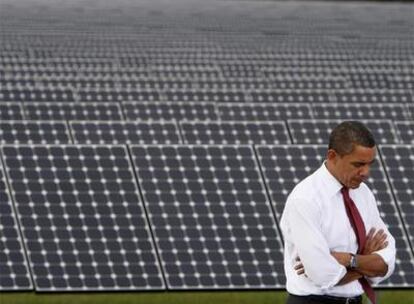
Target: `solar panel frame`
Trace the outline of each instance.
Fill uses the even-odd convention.
[[[0,268],[1,272],[0,281],[0,291],[14,291],[33,290],[33,284],[25,250],[23,244],[19,227],[19,224],[9,190],[9,188],[1,159],[1,152],[0,155],[0,230],[1,234],[0,241]]]
[[[288,130],[284,121],[263,121],[259,122],[253,121],[180,121],[179,125],[184,143],[189,144],[219,145],[234,144],[263,144],[268,142],[275,143],[291,143],[291,139]]]
[[[123,145],[3,145],[0,149],[4,159],[6,173],[10,182],[11,196],[14,202],[28,255],[29,264],[32,270],[35,290],[40,292],[82,291],[165,290],[165,283],[153,241],[151,232],[127,147]],[[52,279],[58,280],[59,284],[72,284],[70,280],[84,280],[88,271],[96,272],[95,279],[100,280],[99,272],[114,280],[116,264],[111,260],[118,251],[125,257],[131,253],[144,256],[148,252],[147,257],[153,259],[153,265],[145,265],[144,261],[136,256],[128,256],[141,268],[129,273],[128,279],[133,280],[152,279],[148,270],[155,271],[155,277],[160,286],[134,286],[119,288],[113,288],[103,285],[92,287],[85,286],[65,287],[55,287],[49,284]],[[69,191],[65,199],[67,204],[61,200],[65,194],[64,185],[58,183],[71,175],[66,181],[73,185],[84,182],[91,185],[98,175],[108,182],[115,171],[118,178],[114,180],[119,186],[123,180],[131,184],[118,191],[113,192],[112,195],[125,197],[121,207],[111,202],[111,198],[105,198],[105,207],[93,201],[92,195],[105,196],[110,194],[109,187],[104,191],[97,190],[98,184],[86,191],[80,186],[79,190]],[[114,228],[118,230],[116,241],[120,243],[130,240],[130,244],[124,243],[123,251],[109,242],[104,235],[115,235],[110,231],[105,229],[104,223],[114,220],[117,214],[107,217],[96,214],[105,214],[106,207],[110,209],[116,207],[122,211],[130,223],[126,231],[122,231],[123,223],[116,223]],[[115,165],[124,162],[129,176],[118,176],[117,170],[110,170],[105,174],[105,170],[113,164],[102,162],[99,167],[98,162],[103,159],[90,151],[105,150],[122,151],[125,159],[118,159],[113,155],[107,158]],[[76,208],[93,209],[88,211],[90,217],[84,214],[72,214],[67,210]],[[32,159],[17,156],[17,151],[31,153]],[[91,164],[97,168],[89,171],[85,166],[88,159],[93,160]],[[55,179],[50,179],[48,187],[53,189],[39,191],[52,175]],[[89,250],[80,249],[86,245],[80,242],[79,238],[88,244]],[[57,158],[51,157],[53,149],[59,151]],[[60,173],[55,166],[65,168],[69,170]],[[36,205],[29,196],[37,193],[36,200]],[[27,176],[27,183],[20,177],[29,173],[31,177]],[[138,228],[131,223],[133,219],[138,220]],[[72,196],[72,194],[80,199],[83,192],[82,203]],[[129,262],[125,260],[121,265],[129,267]],[[52,201],[56,199],[60,202],[55,207]],[[52,208],[56,214],[55,218],[49,212]],[[72,170],[77,166],[82,166],[80,171]],[[30,229],[31,223],[36,223],[34,230]],[[38,264],[35,260],[50,260]],[[34,166],[37,160],[43,162],[38,166]],[[134,229],[133,237],[127,233]],[[46,218],[39,216],[46,211]],[[124,269],[119,268],[117,272],[123,273]],[[128,191],[133,197],[127,199]],[[37,183],[29,187],[33,180]],[[23,191],[26,186],[32,189]],[[134,205],[129,199],[136,200]],[[60,152],[72,150],[66,154]],[[42,172],[42,166],[48,169]],[[142,239],[146,236],[145,245]],[[91,256],[98,255],[96,260]],[[23,163],[16,163],[16,155],[18,161]],[[90,200],[85,195],[92,196]],[[110,273],[106,267],[111,267]],[[83,148],[84,155],[80,153]],[[92,227],[90,231],[86,227]],[[43,202],[43,206],[38,205]],[[61,242],[61,247],[57,246]]]
[[[47,144],[70,144],[72,141],[66,121],[44,121],[26,120],[20,121],[16,120],[14,121],[0,121],[0,145],[11,144],[40,144],[38,143]],[[34,135],[38,137],[34,140],[29,138]],[[50,141],[45,137],[52,136],[52,140]],[[16,126],[19,126],[21,133]],[[24,137],[20,139],[16,137]]]
[[[28,120],[103,120],[124,120],[123,112],[119,103],[115,102],[112,103],[108,102],[101,102],[97,103],[91,102],[84,103],[80,102],[72,103],[61,103],[57,102],[51,103],[46,102],[38,103],[33,102],[29,103],[23,103],[24,113]]]
[[[148,212],[150,222],[154,232],[154,236],[156,244],[159,250],[162,266],[164,270],[169,290],[208,290],[227,289],[238,290],[245,289],[246,286],[238,286],[231,284],[224,286],[217,284],[198,284],[198,286],[190,286],[183,284],[173,284],[172,280],[177,279],[177,275],[170,280],[169,273],[174,272],[178,268],[184,265],[179,277],[185,279],[186,272],[191,272],[192,267],[197,267],[197,261],[192,260],[191,265],[186,266],[174,258],[169,260],[166,257],[173,252],[179,253],[179,250],[169,249],[171,244],[175,241],[178,236],[178,241],[191,242],[191,235],[199,233],[204,229],[211,229],[210,225],[203,227],[205,220],[195,225],[193,224],[198,221],[200,210],[207,206],[209,210],[208,217],[214,219],[214,215],[219,216],[223,216],[223,211],[218,212],[211,210],[209,206],[216,208],[212,197],[206,198],[213,203],[206,202],[204,206],[198,206],[198,212],[196,208],[197,204],[205,201],[201,198],[209,193],[214,196],[219,195],[216,190],[209,189],[212,185],[205,188],[200,184],[211,178],[209,177],[204,177],[194,178],[198,173],[203,174],[203,169],[208,168],[205,161],[214,160],[214,153],[209,157],[205,158],[204,152],[210,149],[215,150],[215,157],[220,157],[220,153],[221,149],[233,149],[229,155],[234,156],[234,150],[241,149],[249,150],[253,164],[253,169],[256,173],[258,185],[254,186],[260,188],[259,192],[261,199],[255,199],[252,206],[260,205],[267,210],[264,215],[271,222],[267,222],[273,235],[271,244],[277,244],[277,248],[282,248],[282,245],[277,225],[265,190],[263,181],[260,175],[258,164],[251,146],[219,145],[164,145],[159,146],[151,145],[145,145],[137,146],[131,145],[130,148],[144,202]],[[277,283],[270,286],[249,286],[248,289],[268,289],[283,288],[284,284],[283,259],[280,251],[275,260],[267,261],[266,266],[273,265],[278,263],[280,272],[271,271],[272,275],[276,277],[281,276],[282,284]],[[173,199],[174,203],[167,203],[172,196],[180,196],[179,184],[183,183],[188,185],[192,182],[203,188],[201,192],[192,192],[189,187],[182,195],[179,200]],[[227,257],[233,256],[234,250],[230,248],[226,250],[222,248],[218,248],[210,242],[210,246],[215,247],[214,252],[205,247],[200,253],[206,254],[210,253],[214,255],[227,253]],[[177,220],[181,221],[180,228],[173,233],[180,235],[166,237],[165,231],[172,231]],[[227,226],[223,226],[223,230],[221,234],[228,232],[232,224],[239,225],[237,220],[227,222]],[[188,254],[192,255],[194,252],[181,242],[180,245],[184,255]],[[224,187],[224,184],[219,180],[221,179],[218,174],[212,181],[216,186]],[[173,151],[178,154],[170,158],[164,154],[163,149]],[[172,208],[178,212],[178,219],[172,219],[168,217],[173,213]],[[204,236],[196,236],[193,241],[199,244],[200,240],[204,244]],[[189,211],[187,205],[190,205],[191,211],[196,212],[186,219],[184,214]],[[183,196],[190,195],[191,191],[198,199],[191,197],[189,201]],[[222,220],[226,221],[231,214],[224,214],[224,219],[217,219],[219,224]],[[186,224],[190,230],[186,236],[181,235],[181,231],[186,231]],[[206,171],[205,174],[215,175],[213,167],[209,167],[211,171]],[[192,149],[198,149],[198,153],[202,153],[203,156],[192,154]],[[203,264],[206,263],[214,268],[215,264],[207,259]],[[168,189],[167,182],[170,186],[175,184],[176,191]],[[178,169],[184,174],[187,173],[186,177],[179,177]],[[222,261],[217,266],[229,265],[227,261]],[[216,236],[212,242],[218,242],[221,238]],[[157,168],[161,168],[163,173],[157,173]],[[166,174],[172,173],[171,177],[166,178]],[[221,202],[220,208],[224,207],[224,201]],[[240,154],[238,159],[243,159],[243,154]],[[177,162],[183,161],[182,165],[178,166]],[[169,219],[171,226],[165,223]],[[170,211],[162,210],[164,206]],[[164,231],[160,230],[159,227],[167,229]],[[220,170],[228,170],[218,166]],[[200,232],[195,233],[194,227]],[[245,237],[238,239],[243,242]],[[164,160],[170,166],[163,164]],[[155,159],[153,163],[151,165],[151,159]],[[267,249],[266,252],[274,252]],[[204,265],[199,266],[202,270]],[[226,205],[230,203],[227,199]],[[198,258],[205,259],[198,255]],[[152,158],[149,153],[153,153]],[[149,177],[150,173],[154,177]],[[157,185],[161,187],[157,190]],[[228,179],[231,183],[232,178]],[[243,179],[242,183],[247,182]],[[146,152],[152,149],[152,152]],[[199,161],[199,167],[196,163]],[[178,211],[174,208],[181,209]],[[248,156],[244,156],[248,160]],[[236,191],[233,195],[237,195]],[[243,212],[241,208],[239,212]],[[267,245],[270,240],[268,238]],[[161,198],[161,203],[158,202]],[[241,206],[239,201],[238,206]],[[239,250],[235,249],[236,253]],[[201,280],[203,275],[200,275]],[[215,223],[211,225],[214,227]],[[164,243],[161,241],[165,239]]]
[[[117,121],[70,121],[69,125],[73,138],[74,144],[181,144],[182,140],[178,125],[175,121]]]

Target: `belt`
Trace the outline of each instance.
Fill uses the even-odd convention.
[[[294,297],[299,297],[310,301],[311,302],[325,304],[362,304],[362,296],[350,297],[340,297],[325,295],[313,295],[301,296],[291,295]]]

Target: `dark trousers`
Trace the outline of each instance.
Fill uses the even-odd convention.
[[[286,304],[338,304],[342,303],[345,304],[349,303],[352,304],[362,304],[362,297],[352,298],[353,299],[347,302],[346,298],[342,298],[326,296],[298,296],[290,294],[289,293]]]

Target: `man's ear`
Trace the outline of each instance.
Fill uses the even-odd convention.
[[[339,155],[335,150],[331,149],[330,148],[327,152],[327,160],[330,162],[335,163],[337,158],[339,157]]]

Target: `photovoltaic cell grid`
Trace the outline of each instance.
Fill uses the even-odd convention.
[[[217,122],[210,121],[208,122],[180,122],[179,124],[181,128],[184,142],[190,144],[280,144],[291,143],[291,141],[284,122],[257,122],[215,121]]]
[[[288,195],[297,183],[319,168],[322,164],[326,154],[326,146],[315,145],[313,146],[286,146],[256,146],[258,156],[271,197],[273,203],[276,209],[277,217],[280,218]],[[379,285],[382,287],[394,287],[398,286],[405,287],[412,286],[414,282],[414,268],[413,257],[409,243],[407,240],[398,210],[396,206],[383,168],[377,156],[377,162],[372,166],[370,176],[367,183],[374,194],[376,198],[381,216],[392,234],[396,238],[397,253],[396,268],[394,274],[387,280]]]
[[[313,118],[310,105],[297,103],[287,104],[280,103],[274,104],[246,103],[244,104],[218,104],[217,106],[219,114],[221,120],[228,121],[234,120],[235,121],[272,121],[292,119],[308,119]]]
[[[23,101],[44,102],[42,101],[49,102],[58,101],[71,102],[75,102],[73,90],[69,89],[60,89],[56,88],[52,89],[16,89],[0,88],[0,101]]]
[[[125,116],[127,120],[164,120],[168,121],[175,120],[179,121],[182,120],[217,120],[218,117],[214,103],[195,102],[197,103],[171,102],[139,102],[135,103],[131,102],[125,102],[123,105]]]
[[[9,120],[22,120],[24,119],[22,107],[19,103],[8,103],[0,102],[0,121]]]
[[[275,288],[284,286],[285,282],[283,267],[282,245],[270,204],[267,199],[252,148],[248,146],[132,146],[131,150],[144,200],[148,213],[168,285],[170,289],[208,289]]]
[[[397,133],[401,140],[402,145],[403,144],[409,144],[414,145],[414,120],[412,121],[395,121],[394,123],[396,130]]]
[[[363,104],[338,104],[316,104],[312,106],[314,119],[351,119],[355,120],[378,119],[402,120],[409,119],[408,110],[404,104],[371,104],[367,103]]]
[[[380,150],[390,182],[404,221],[411,243],[414,249],[414,145],[385,145],[380,147]]]
[[[8,190],[5,177],[2,166],[0,161],[0,244],[0,291],[11,290],[28,290],[32,289],[32,284],[29,273],[19,233],[18,226],[14,213],[11,199]]]
[[[251,91],[250,94],[253,103],[263,103],[265,102],[274,103],[326,103],[330,102],[330,94],[325,90],[302,90],[276,90],[272,91]]]
[[[115,121],[107,122],[103,121],[99,122],[88,122],[70,122],[70,127],[75,143],[82,144],[177,144],[181,143],[179,131],[175,122],[129,122]]]
[[[398,90],[395,91],[391,90],[371,90],[368,89],[364,90],[347,90],[337,91],[333,93],[335,97],[335,101],[339,103],[390,103],[394,104],[403,103],[408,103],[413,102],[413,96],[410,91]]]
[[[62,121],[0,121],[0,144],[66,144],[71,142],[66,123]]]
[[[36,290],[45,291],[160,289],[164,287],[144,212],[127,152],[124,146],[4,146],[2,150],[5,162],[5,169],[9,177],[12,195],[15,202],[34,280]]]
[[[275,146],[265,145],[257,145],[256,149],[261,167],[264,175],[265,181],[268,186],[272,202],[275,207],[276,214],[278,219],[281,217],[288,194],[292,191],[296,184],[315,171],[322,163],[325,158],[326,150],[326,146],[308,145],[310,146],[300,145],[291,146],[289,145],[279,145]]]
[[[89,121],[94,120],[122,120],[123,118],[122,111],[119,104],[115,103],[107,103],[101,102],[103,103],[24,103],[23,105],[27,119],[32,120],[85,120]]]
[[[166,100],[172,102],[180,102],[178,101],[187,102],[214,102],[218,103],[223,102],[246,102],[246,96],[243,90],[221,90],[223,91],[215,90],[171,90],[164,92]]]
[[[78,93],[81,102],[122,102],[126,101],[139,102],[154,102],[162,100],[161,94],[156,91],[134,90],[118,90],[112,89],[102,90],[98,90],[80,89]]]
[[[329,140],[329,135],[335,126],[342,122],[341,120],[288,120],[288,127],[294,144],[327,144]],[[394,126],[390,120],[363,120],[362,122],[368,127],[373,134],[377,143],[380,144],[392,144],[399,143],[399,140],[394,130]]]

